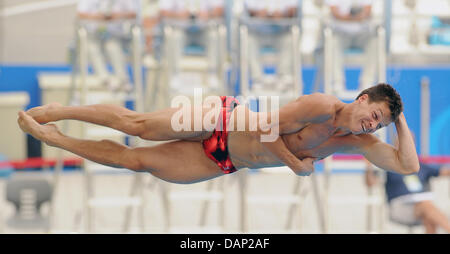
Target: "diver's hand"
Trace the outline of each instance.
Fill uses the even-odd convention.
[[[302,160],[298,160],[300,161],[294,165],[290,166],[291,169],[299,176],[309,176],[314,170],[314,161],[317,159],[315,158],[307,157]]]

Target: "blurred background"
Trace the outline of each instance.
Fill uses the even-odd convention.
[[[0,138],[0,233],[9,233],[285,233],[449,233],[450,183],[447,165],[450,161],[450,0],[350,0],[346,1],[306,0],[68,0],[0,0],[0,115],[2,119]],[[423,168],[418,175],[400,179],[368,164],[359,156],[337,155],[316,164],[316,170],[312,177],[297,177],[286,168],[245,170],[206,182],[189,185],[168,184],[149,175],[101,166],[48,146],[23,133],[17,126],[17,112],[53,102],[69,105],[113,103],[141,112],[158,110],[170,106],[171,98],[178,95],[193,96],[194,88],[202,88],[203,95],[279,96],[281,105],[299,96],[316,92],[332,94],[350,103],[361,90],[381,82],[389,83],[397,89],[403,99],[405,116],[413,133]],[[105,128],[68,120],[57,123],[64,133],[78,138],[109,139],[132,146],[151,146],[159,143],[145,141]],[[375,133],[383,140],[393,144],[395,130],[391,126]],[[264,109],[264,103],[254,99],[249,106],[256,111]]]

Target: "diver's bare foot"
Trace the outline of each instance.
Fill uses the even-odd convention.
[[[57,120],[58,119],[52,119],[51,116],[50,111],[58,108],[62,106],[60,103],[51,103],[45,105],[36,107],[29,109],[26,113],[39,123],[43,124],[46,123]]]
[[[20,111],[19,114],[18,123],[20,127],[23,131],[44,142],[51,146],[55,146],[55,141],[61,134],[58,129],[54,124],[41,125],[29,115],[23,111]]]

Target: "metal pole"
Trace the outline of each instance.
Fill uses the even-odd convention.
[[[132,29],[132,53],[133,55],[132,60],[134,80],[134,89],[135,112],[144,112],[144,98],[142,76],[142,43],[141,39],[142,37],[141,28],[138,26],[134,26]],[[138,193],[142,194],[141,188],[142,184],[141,174],[135,173],[134,177],[133,186],[130,193],[130,196],[134,196]],[[126,210],[125,221],[123,227],[123,231],[128,231],[131,219],[132,206],[130,204]],[[145,224],[143,218],[143,211],[142,211],[144,202],[143,195],[141,198],[141,207],[139,219],[140,221],[141,231],[145,231]],[[140,146],[142,140],[137,137],[134,137],[134,147]]]
[[[391,34],[391,28],[392,10],[392,0],[384,0],[384,7],[383,5],[384,11],[384,25],[386,33],[386,38],[385,42],[386,52],[387,54],[389,51],[390,40]]]
[[[219,54],[219,66],[217,66],[218,72],[219,83],[221,86],[220,90],[219,88],[219,93],[226,94],[230,94],[228,90],[228,87],[226,81],[225,75],[225,71],[227,60],[227,48],[226,39],[227,41],[226,27],[223,25],[219,25],[218,28],[218,35],[219,50],[218,48]]]
[[[421,121],[420,126],[421,124],[420,143],[420,152],[422,156],[429,156],[430,124],[430,82],[428,77],[422,77],[421,82]]]
[[[170,63],[173,58],[172,50],[173,36],[175,32],[169,25],[165,25],[163,30],[164,34],[164,52],[162,58],[162,64],[163,80],[159,82],[159,87],[158,91],[160,96],[157,96],[159,102],[157,105],[158,109],[164,108],[170,106],[170,98],[169,90],[170,78],[172,71],[170,68]]]
[[[373,205],[370,203],[368,203],[366,208],[367,210],[367,232],[371,232],[373,228],[372,221],[373,223]],[[369,200],[373,197],[373,188],[370,186],[368,186],[367,189]]]
[[[206,224],[207,214],[209,209],[209,205],[211,201],[209,200],[204,200],[203,203],[201,210],[200,217],[200,223],[199,223],[201,227],[204,227]],[[210,194],[213,188],[213,182],[211,181],[210,180],[207,184],[206,192]]]
[[[171,224],[171,210],[169,196],[169,186],[165,183],[161,181],[157,180],[160,184],[161,197],[163,205],[163,210],[165,217],[165,231],[169,233],[170,232]]]
[[[383,83],[387,82],[386,81],[386,32],[384,28],[385,27],[379,27],[377,30],[377,35],[378,39],[377,41],[378,63],[378,82]]]
[[[286,221],[285,228],[285,230],[288,230],[292,228],[292,224],[295,210],[297,208],[297,204],[295,203],[293,203],[289,205],[288,217]],[[292,193],[292,195],[299,195],[300,197],[300,190],[302,178],[298,177],[295,182],[294,187]]]
[[[332,43],[332,32],[330,28],[326,27],[324,30],[324,74],[323,72],[324,78],[324,93],[327,94],[332,94],[333,89],[332,86],[333,72],[333,68]]]
[[[141,42],[142,34],[140,26],[134,26],[132,29],[132,41],[133,63],[134,76],[135,106],[135,110],[138,112],[144,112],[144,106],[143,102],[144,100],[143,95],[144,95],[143,91],[142,72],[142,40]]]
[[[240,32],[240,68],[241,72],[240,73],[240,79],[241,93],[244,97],[249,95],[249,91],[248,66],[248,30],[246,26],[245,25],[241,25],[239,30]]]
[[[378,57],[377,61],[378,65],[377,67],[378,71],[378,81],[379,83],[383,83],[387,82],[386,77],[386,53],[387,55],[386,48],[386,33],[385,28],[380,26],[377,30],[377,47]],[[387,133],[386,128],[382,128],[377,132],[380,139],[384,142],[386,142],[387,138]]]
[[[325,27],[324,32],[324,67],[323,71],[324,79],[324,94],[333,94],[333,64],[333,33],[330,27]],[[331,169],[333,160],[332,156],[328,156],[328,157],[324,159],[324,186],[323,205],[321,209],[319,207],[319,211],[322,210],[321,220],[323,233],[327,233],[329,229],[329,198],[330,178],[332,167]],[[316,188],[317,184],[315,183],[313,187]],[[318,196],[318,193],[315,195]],[[313,184],[315,180],[314,179]]]
[[[158,88],[157,88],[159,80],[160,65],[159,65],[158,61],[153,58],[154,57],[149,57],[149,64],[146,68],[146,72],[145,89],[144,112],[152,111],[155,110],[155,106],[156,106],[155,102]]]
[[[87,85],[88,65],[88,53],[87,49],[88,45],[87,32],[85,28],[81,27],[78,32],[80,48],[79,52],[80,76],[80,92],[81,90],[80,99],[80,104],[82,105],[86,105],[87,103],[87,99],[88,89]],[[83,132],[84,130],[84,125],[83,127]]]
[[[301,57],[299,39],[300,33],[299,26],[295,25],[291,27],[292,45],[292,49],[293,55],[292,59],[293,63],[293,70],[294,90],[294,98],[303,94],[302,72],[301,67]]]
[[[330,215],[329,208],[329,198],[330,180],[332,168],[332,165],[331,165],[333,161],[332,156],[328,156],[328,157],[324,159],[324,185],[323,204],[323,208],[322,206],[323,214],[322,216],[324,221],[323,223],[324,225],[323,227],[324,233],[327,233],[329,229],[329,219]]]
[[[132,188],[131,189],[130,196],[135,196],[137,192],[142,195],[142,181],[140,178],[138,173],[135,173],[133,184]],[[132,209],[132,205],[129,205],[126,209],[125,214],[125,218],[123,226],[123,232],[127,232],[129,229],[131,218]],[[143,217],[143,212],[142,208],[144,203],[143,197],[141,200],[141,209],[139,212],[139,217],[138,219],[140,223],[142,233],[145,229],[145,226]]]
[[[378,226],[378,232],[381,233],[383,232],[384,218],[384,212],[385,202],[381,202],[381,203],[378,208],[379,217]],[[385,197],[386,193],[385,194],[384,182],[387,180],[385,179],[386,175],[385,172],[383,175],[383,181],[380,181],[381,184],[380,193],[381,191],[380,195],[381,197]]]
[[[58,148],[56,158],[57,158],[56,163],[54,168],[53,189],[53,197],[51,201],[49,212],[49,216],[50,220],[48,231],[50,232],[54,222],[55,221],[54,216],[55,207],[54,203],[54,198],[56,195],[58,188],[59,181],[61,172],[63,171],[64,163],[64,150]],[[79,59],[78,53],[80,49],[80,43],[76,38],[75,43],[75,53],[71,56],[71,60],[70,58],[72,68],[71,77],[71,81],[69,91],[68,100],[68,104],[71,104],[72,100],[73,100],[76,88],[76,80],[79,69],[78,63]],[[63,121],[62,126],[62,132],[67,133],[69,125],[67,121]],[[77,28],[74,37],[78,38],[78,30]]]
[[[319,215],[319,221],[322,232],[323,233],[327,233],[328,231],[328,219],[326,218],[327,214],[325,210],[325,208],[327,204],[322,205],[322,204],[319,191],[317,179],[316,175],[313,173],[311,176],[313,191],[314,196],[316,201],[316,205]],[[324,200],[327,201],[329,200]]]
[[[219,189],[221,194],[222,192],[222,196],[221,199],[219,203],[219,216],[218,221],[219,219],[219,225],[222,230],[225,230],[225,218],[226,214],[225,207],[225,195],[226,193],[224,188],[225,183],[223,182],[225,181],[222,177],[219,181]]]
[[[80,68],[80,83],[79,87],[80,91],[80,105],[87,105],[87,95],[88,91],[87,82],[88,60],[87,51],[88,43],[87,36],[87,32],[85,28],[81,27],[78,31],[79,49],[78,56]],[[89,205],[89,200],[92,194],[91,178],[90,173],[85,166],[85,161],[83,161],[84,174],[86,189],[84,198],[85,206],[86,217],[87,221],[86,224],[86,228],[87,232],[92,232],[93,226],[92,219],[93,213]],[[85,123],[82,123],[80,127],[81,129],[81,135],[85,137]]]
[[[227,31],[230,35],[231,34],[233,22],[233,12],[234,0],[229,0],[225,1],[225,23],[226,33]],[[225,37],[226,43],[226,49],[228,52],[231,51],[232,45],[232,38],[231,36],[227,36]]]
[[[240,228],[242,233],[247,232],[247,217],[246,219],[247,211],[247,206],[246,208],[247,202],[247,173],[245,169],[244,170],[240,170],[239,175],[240,198]]]

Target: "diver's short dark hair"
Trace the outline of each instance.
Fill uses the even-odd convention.
[[[390,110],[391,114],[391,121],[395,121],[403,110],[403,104],[400,96],[396,90],[390,85],[385,83],[379,83],[379,84],[371,87],[364,90],[358,95],[356,99],[365,94],[367,94],[371,102],[386,102]]]

